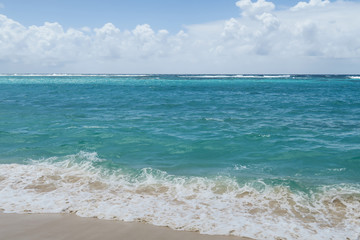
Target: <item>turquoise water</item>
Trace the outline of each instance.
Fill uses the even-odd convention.
[[[191,206],[195,203],[184,200],[195,193],[207,193],[205,199],[213,199],[212,206],[225,204],[217,209],[224,210],[226,205],[239,200],[238,194],[248,195],[249,202],[269,196],[270,200],[257,208],[269,208],[264,215],[271,226],[271,219],[278,221],[279,230],[263,227],[246,232],[244,222],[251,215],[256,216],[255,207],[241,211],[238,215],[244,219],[233,225],[231,230],[221,232],[224,228],[217,213],[214,221],[219,227],[207,228],[206,218],[193,219],[188,227],[177,226],[178,218],[164,214],[153,213],[152,217],[125,218],[120,210],[115,217],[122,220],[139,220],[158,225],[169,225],[176,229],[193,230],[213,234],[237,235],[262,238],[281,236],[296,238],[296,231],[282,232],[279,218],[288,223],[292,220],[302,234],[318,234],[319,239],[334,239],[345,234],[355,240],[356,231],[345,233],[344,224],[350,228],[360,227],[359,218],[360,194],[360,80],[357,76],[290,75],[270,76],[214,75],[64,75],[60,76],[0,76],[0,162],[3,167],[0,177],[3,195],[10,196],[1,203],[0,208],[10,212],[21,212],[27,210],[35,212],[59,212],[53,208],[42,210],[33,205],[34,197],[60,200],[50,195],[60,191],[60,183],[65,173],[58,173],[59,177],[46,179],[39,184],[40,178],[49,175],[41,172],[57,167],[59,171],[85,171],[89,179],[71,186],[83,191],[85,185],[97,181],[106,185],[128,186],[132,193],[167,202],[184,197],[183,202]],[[8,186],[21,179],[8,173],[10,167],[26,175],[29,182],[24,183],[24,188],[8,191]],[[308,226],[299,208],[311,208],[320,216]],[[106,207],[88,212],[100,218],[108,218]],[[231,211],[223,214],[225,219],[236,215],[234,208],[245,206],[245,202],[236,202]],[[322,234],[321,224],[331,226],[331,235]],[[288,211],[284,216],[274,216],[277,203],[280,210]],[[9,207],[16,200],[23,201],[23,207]],[[289,196],[295,204],[298,215],[291,210]],[[56,187],[40,192],[41,186],[50,185]],[[182,192],[191,188],[193,194],[180,196]],[[152,189],[141,192],[137,190],[145,185]],[[166,211],[180,211],[171,204]],[[104,194],[110,188],[94,189]],[[29,194],[26,201],[16,196],[23,195]],[[67,204],[72,211],[81,212],[72,205]],[[73,172],[73,176],[81,176],[85,173]],[[201,214],[210,214],[203,208]],[[344,221],[336,219],[339,213]],[[91,188],[87,193],[93,197]],[[225,194],[234,194],[234,199]],[[222,199],[216,203],[216,196]],[[82,216],[88,216],[84,209]],[[193,198],[202,199],[197,195]]]

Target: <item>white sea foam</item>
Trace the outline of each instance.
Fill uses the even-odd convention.
[[[353,79],[360,79],[360,76],[348,76],[348,78]]]
[[[79,154],[67,156],[61,159],[56,157],[39,161],[35,161],[28,165],[10,164],[0,165],[0,208],[7,213],[75,213],[79,216],[130,221],[140,221],[180,230],[197,231],[201,233],[243,236],[259,239],[274,239],[278,238],[297,239],[357,239],[360,227],[359,217],[360,201],[360,194],[358,186],[329,186],[309,195],[291,192],[287,187],[279,186],[275,187],[269,186],[259,180],[240,186],[234,179],[226,177],[209,178],[172,176],[164,172],[148,168],[132,173],[121,169],[111,171],[97,166],[103,162],[95,153],[80,152]]]
[[[184,76],[180,76],[178,77],[189,78],[194,78],[194,79],[198,78],[202,79],[200,78],[208,78],[212,79],[211,78],[215,79],[224,78],[234,78],[237,76],[233,75],[186,75]]]
[[[81,128],[90,129],[106,129],[110,127],[105,126],[84,126]]]
[[[288,78],[292,76],[290,75],[265,75],[262,77],[267,78]]]
[[[151,76],[151,73],[150,75],[148,74],[114,74],[110,76],[112,76],[128,77],[142,77]]]
[[[286,74],[288,75],[237,75],[234,77],[239,78],[289,78],[292,76],[290,75]]]
[[[197,78],[215,79],[232,78],[245,78],[243,79],[250,78],[257,78],[261,79],[262,78],[289,78],[292,76],[290,75],[194,75],[196,76],[191,75],[188,76],[179,76],[181,77],[192,78],[196,79]]]
[[[262,75],[237,75],[234,77],[239,78],[262,78]]]
[[[331,168],[327,169],[328,171],[335,172],[339,172],[346,171],[346,168],[332,168],[330,169]]]
[[[236,171],[248,169],[247,166],[243,165],[238,164],[234,165],[234,170],[236,170]]]
[[[224,119],[216,118],[204,118],[204,120],[209,121],[215,121],[220,122],[224,122]]]

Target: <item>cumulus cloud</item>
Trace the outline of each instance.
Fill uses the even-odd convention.
[[[309,2],[302,2],[302,1],[298,3],[293,7],[290,9],[293,11],[297,11],[303,9],[309,8],[312,7],[321,7],[326,5],[330,3],[330,1],[328,0],[309,0]]]
[[[259,0],[253,3],[251,0],[241,0],[237,2],[236,1],[236,6],[238,6],[242,11],[242,15],[245,16],[252,16],[262,14],[265,12],[269,12],[273,10],[275,7],[275,6],[272,2],[268,2],[265,0]]]
[[[27,27],[3,15],[0,15],[0,72],[107,72],[130,73],[196,73],[205,72],[212,73],[299,73],[303,72],[318,73],[328,72],[333,73],[358,72],[360,61],[360,31],[359,20],[360,3],[339,1],[334,2],[311,0],[307,2],[300,2],[290,9],[276,10],[274,3],[263,0],[241,0],[236,2],[241,11],[241,15],[222,21],[187,26],[176,34],[171,34],[166,30],[155,31],[148,23],[139,25],[130,30],[121,30],[112,23],[108,23],[99,28],[64,29],[59,23],[45,23],[41,26],[33,26]],[[312,12],[311,8],[320,9]]]
[[[114,60],[124,58],[138,58],[150,55],[159,55],[166,49],[166,45],[171,43],[171,38],[169,38],[167,30],[161,30],[155,33],[148,24],[136,26],[135,30],[122,32],[116,26],[111,23],[107,23],[103,27],[93,29],[87,28],[83,28],[79,30],[73,29],[64,30],[62,26],[58,23],[45,23],[41,26],[34,26],[26,27],[17,22],[0,14],[0,60],[26,64],[37,62],[42,65],[47,66],[53,66],[85,60],[101,61],[108,60]]]

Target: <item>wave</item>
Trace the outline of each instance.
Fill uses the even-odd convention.
[[[210,79],[214,79],[233,78],[240,78],[238,79],[246,78],[260,78],[258,79],[265,78],[289,78],[292,76],[287,74],[288,75],[183,75],[178,77],[187,78],[194,78],[194,79],[198,78],[203,79],[201,78]]]
[[[287,74],[285,75],[237,75],[234,77],[239,78],[291,78],[292,76]]]
[[[82,217],[96,217],[100,219],[147,222],[154,225],[165,226],[178,230],[197,231],[206,234],[232,235],[262,239],[284,238],[293,239],[357,239],[359,226],[360,195],[359,186],[349,185],[324,186],[311,193],[293,192],[286,186],[270,186],[259,180],[254,181],[241,185],[233,178],[222,176],[212,178],[175,176],[152,168],[133,170],[108,166],[106,161],[98,157],[96,153],[81,152],[74,155],[32,161],[28,164],[0,164],[0,206],[5,213],[73,213]]]
[[[236,75],[182,75],[178,77],[182,78],[197,79],[197,78],[202,79],[202,78],[209,79],[214,79],[231,78],[236,78]]]
[[[265,75],[262,77],[267,78],[288,78],[292,76],[290,75]]]
[[[360,79],[360,76],[348,76],[348,78],[353,79]]]

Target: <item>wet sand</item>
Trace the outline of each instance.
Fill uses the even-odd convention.
[[[131,240],[139,240],[143,239],[150,240],[236,240],[249,240],[249,238],[245,238],[221,236],[204,235],[194,232],[176,231],[166,227],[157,227],[152,225],[141,223],[131,223],[116,221],[101,220],[93,218],[82,218],[74,215],[52,214],[8,214],[0,213],[0,239],[5,240],[92,240],[98,239],[105,240],[114,240],[118,239]]]

